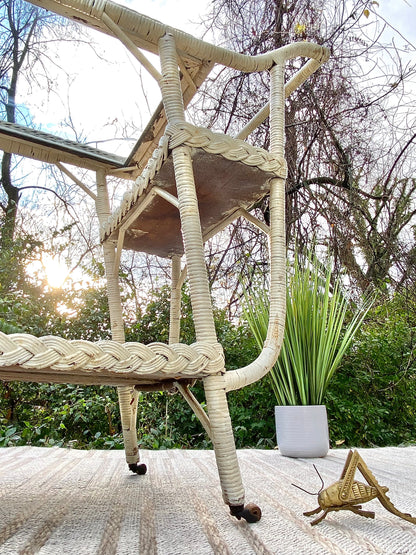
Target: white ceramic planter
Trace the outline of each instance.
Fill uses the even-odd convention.
[[[319,457],[323,457],[327,454],[329,447],[329,438],[326,405],[308,405],[306,406],[275,406],[275,412],[277,439],[278,447],[282,455],[289,457],[310,458]]]

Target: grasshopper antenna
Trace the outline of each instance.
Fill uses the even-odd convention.
[[[314,463],[313,466],[320,479],[321,483],[321,487],[319,491],[318,490],[318,494],[321,493],[324,487],[324,482],[316,466],[315,465]]]
[[[315,465],[314,463],[313,466],[321,481],[321,486],[320,490],[316,493],[312,493],[301,487],[300,486],[293,483],[291,485],[301,490],[310,495],[316,496],[314,495],[319,495],[323,489],[324,487],[324,482],[320,474]]]

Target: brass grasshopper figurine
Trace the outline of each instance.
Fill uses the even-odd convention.
[[[311,516],[323,511],[323,514],[311,522],[311,525],[315,525],[322,521],[330,511],[348,510],[365,517],[370,518],[374,518],[376,514],[372,511],[368,511],[362,510],[362,504],[377,498],[386,509],[392,513],[416,525],[416,518],[407,513],[403,513],[396,509],[386,494],[388,488],[384,486],[380,486],[362,458],[357,451],[350,450],[341,475],[340,480],[323,489],[324,484],[321,477],[322,486],[318,494],[318,499],[319,507],[311,511],[304,512],[304,516]],[[367,484],[354,480],[355,474],[357,467],[369,484]],[[300,489],[305,490],[293,484]]]

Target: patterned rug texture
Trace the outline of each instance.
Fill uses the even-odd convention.
[[[213,452],[184,450],[141,451],[142,460],[149,467],[146,476],[129,475],[123,451],[84,451],[56,448],[15,447],[0,449],[0,554],[83,555],[100,554],[187,555],[224,554],[247,555],[252,554],[311,555],[416,554],[416,526],[390,513],[375,499],[362,507],[377,512],[374,520],[353,514],[349,511],[333,512],[314,528],[302,513],[317,507],[317,499],[294,487],[293,482],[312,492],[317,492],[322,484],[311,463],[316,465],[327,487],[339,479],[348,451],[344,449],[331,450],[328,456],[322,459],[292,459],[281,456],[277,450],[242,450],[238,452],[248,502],[255,502],[261,507],[263,515],[260,522],[252,524],[234,519],[223,504]],[[416,446],[401,448],[361,449],[360,453],[380,484],[389,487],[389,497],[399,510],[416,515]],[[357,470],[356,479],[365,482]]]

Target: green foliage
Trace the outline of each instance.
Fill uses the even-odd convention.
[[[329,265],[323,268],[314,254],[310,255],[302,261],[296,252],[293,267],[289,269],[286,304],[287,308],[284,340],[278,361],[270,372],[271,384],[279,405],[310,405],[321,404],[329,383],[349,347],[354,336],[361,324],[370,305],[368,301],[363,308],[357,310],[352,318],[346,323],[347,312],[349,304],[341,289],[341,283],[337,280],[333,281],[332,271]],[[267,292],[263,289],[256,289],[250,296],[246,292],[246,302],[245,315],[261,350],[267,334],[269,307]]]
[[[12,245],[8,245],[8,249],[4,248],[0,250],[0,295],[2,296],[8,293],[14,292],[25,289],[28,292],[36,293],[36,288],[28,281],[25,269],[28,264],[37,259],[43,247],[42,243],[30,235],[16,237]]]
[[[0,329],[8,333],[23,332],[35,335],[41,335],[54,317],[55,311],[55,293],[46,293],[43,284],[27,276],[26,269],[28,265],[39,257],[39,253],[43,245],[30,236],[16,237],[14,244],[7,249],[0,250]]]
[[[109,338],[109,319],[107,298],[105,288],[92,288],[80,290],[74,286],[66,290],[51,289],[36,275],[28,275],[26,270],[29,263],[38,259],[43,245],[29,237],[17,237],[14,246],[0,252],[0,330],[6,333],[28,333],[38,336],[53,334],[70,339],[96,340]],[[61,384],[57,385],[11,382],[0,382],[0,444],[64,445],[71,444],[86,446],[104,437],[112,439],[119,431],[113,423],[119,422],[117,396],[114,388],[96,388]],[[122,446],[121,435],[118,443]]]
[[[169,315],[170,289],[166,286],[153,292],[153,297],[147,305],[146,309],[144,314],[140,315],[137,322],[126,329],[126,341],[139,341],[145,344],[153,342],[160,342],[167,343],[169,336]],[[180,341],[187,343],[193,343],[195,340],[195,334],[189,293],[185,288],[182,294],[181,327]]]
[[[396,294],[392,299],[384,299],[370,309],[363,327],[357,332],[349,352],[344,356],[340,370],[332,378],[324,400],[327,405],[332,446],[341,442],[349,446],[394,445],[415,441],[416,423],[416,302],[414,297]],[[82,448],[122,449],[123,445],[116,388],[108,387],[0,382],[0,446],[17,445],[73,446]],[[38,335],[55,334],[70,338],[96,340],[109,337],[109,318],[105,288],[79,290],[45,291],[19,273],[9,272],[11,287],[0,289],[0,329],[8,333],[26,332]],[[176,448],[208,448],[211,444],[199,422],[181,396],[164,393],[146,393],[141,396],[138,409],[139,446],[153,449]],[[230,392],[228,396],[237,447],[273,447],[275,443],[273,407],[276,401],[267,375],[263,380],[241,390]],[[215,321],[219,340],[224,347],[227,370],[235,369],[246,365],[256,357],[258,350],[256,341],[247,324],[237,325],[229,322],[224,310],[215,309]],[[168,289],[163,289],[155,294],[147,309],[134,324],[126,328],[127,339],[145,342],[167,340],[169,304]],[[191,344],[195,338],[189,294],[186,288],[183,294],[181,340]],[[195,395],[204,406],[204,395],[201,382],[192,387]]]
[[[101,387],[0,382],[0,445],[50,445],[95,448],[123,448],[123,443],[120,425],[116,389],[109,387]],[[9,333],[20,331],[41,334],[50,333],[69,338],[96,340],[109,337],[109,323],[106,293],[104,289],[90,289],[78,291],[71,289],[61,292],[54,292],[48,297],[49,303],[45,319],[40,319],[35,328],[33,324],[37,317],[30,312],[41,309],[35,298],[27,297],[24,311],[20,308],[6,313],[7,321],[12,320],[17,325],[3,330]],[[142,393],[138,408],[138,431],[140,447],[153,449],[172,448],[205,448],[211,445],[201,425],[188,405],[179,394],[164,393]],[[254,445],[268,446],[274,443],[273,404],[269,388],[263,384],[255,384],[244,390],[230,393],[230,410],[236,430],[236,442],[239,447]],[[215,309],[215,323],[219,339],[224,347],[227,369],[234,369],[248,364],[256,355],[256,345],[247,326],[236,326],[228,321],[224,310]],[[168,341],[169,290],[164,288],[155,293],[145,312],[137,322],[126,329],[126,340],[148,343],[154,341]],[[182,297],[181,340],[188,343],[196,341],[189,294],[185,287]],[[203,384],[197,382],[193,388],[195,395],[204,406]],[[65,306],[67,311],[62,315],[56,308]],[[11,301],[7,306],[11,309],[13,305]]]
[[[269,382],[268,375],[265,378],[249,386],[236,391],[230,392],[228,397],[230,409],[230,413],[233,425],[235,440],[237,448],[249,447],[264,448],[274,448],[276,445],[276,439],[274,413],[275,397]]]
[[[211,445],[201,425],[190,408],[180,396],[167,393],[142,394],[138,410],[138,421],[140,445],[147,448],[168,448],[172,447],[205,448]],[[239,448],[254,444],[271,445],[274,432],[273,414],[273,403],[263,404],[263,397],[270,397],[268,388],[261,384],[255,384],[242,391],[229,393],[230,412],[236,432],[236,443]],[[224,349],[227,370],[243,367],[257,357],[255,341],[246,325],[238,326],[229,322],[224,310],[214,309],[217,336]],[[169,288],[164,288],[157,292],[138,323],[126,330],[127,340],[139,340],[145,343],[153,341],[168,341],[169,307]],[[181,341],[191,343],[196,340],[189,294],[185,287],[182,297]],[[199,401],[204,406],[204,396],[202,384],[197,382],[192,391]]]
[[[352,350],[344,360],[341,371],[337,373],[328,390],[326,397],[330,426],[331,439],[334,445],[338,442],[343,442],[347,445],[364,446],[384,446],[415,442],[416,418],[416,301],[407,295],[397,294],[391,299],[384,299],[368,313],[365,324],[355,338]]]
[[[116,389],[109,387],[103,387],[80,386],[68,384],[61,385],[51,384],[29,384],[0,382],[0,396],[3,401],[0,404],[0,445],[22,445],[26,444],[56,446],[70,445],[84,447],[96,442],[101,437],[114,436],[118,430],[115,426],[119,419]]]
[[[55,312],[54,316],[50,322],[50,333],[69,339],[81,339],[91,341],[107,340],[111,338],[110,320],[108,302],[106,287],[91,287],[80,290],[73,288],[67,290],[56,297]]]

